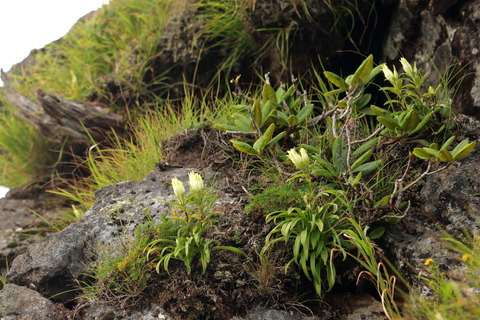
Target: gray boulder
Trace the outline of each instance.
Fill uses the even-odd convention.
[[[94,260],[99,248],[104,247],[114,247],[120,244],[119,240],[127,233],[132,234],[138,224],[145,222],[149,219],[159,220],[161,214],[168,213],[169,209],[164,202],[174,200],[170,182],[174,176],[187,184],[188,174],[192,169],[174,168],[170,170],[153,172],[141,181],[128,181],[100,189],[96,194],[96,202],[80,221],[69,226],[61,232],[49,235],[45,239],[35,242],[26,252],[15,259],[6,278],[8,283],[32,287],[46,297],[54,296],[52,300],[64,303],[74,298],[78,280],[81,280],[90,262]],[[231,200],[224,194],[220,194],[219,203],[227,203]],[[208,177],[213,175],[209,172]]]
[[[14,284],[7,284],[0,293],[0,319],[5,320],[29,320],[33,319],[38,320],[49,320],[62,319],[58,314],[54,304],[37,292],[22,286],[18,286]]]

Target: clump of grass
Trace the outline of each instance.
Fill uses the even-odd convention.
[[[102,95],[107,95],[106,86],[112,81],[117,85],[129,85],[126,90],[136,93],[141,93],[149,87],[143,81],[144,77],[149,70],[149,64],[156,55],[163,27],[168,18],[174,2],[173,0],[114,0],[108,6],[104,6],[90,18],[86,18],[75,25],[69,33],[59,41],[49,45],[43,50],[38,52],[34,57],[35,63],[26,70],[16,70],[16,90],[26,95],[31,95],[31,91],[41,88],[45,90],[53,91],[68,99],[84,100],[93,91]],[[150,86],[161,79],[158,78],[148,82]]]
[[[130,138],[122,138],[115,134],[110,144],[114,146],[110,148],[102,148],[101,144],[92,140],[92,144],[87,153],[86,160],[79,159],[80,165],[85,167],[91,175],[87,177],[68,182],[68,188],[59,188],[53,192],[67,197],[78,204],[76,208],[84,212],[94,204],[94,191],[106,186],[129,180],[140,181],[155,168],[155,163],[163,161],[164,155],[162,144],[175,134],[183,130],[200,128],[206,124],[210,118],[215,116],[209,109],[206,102],[198,100],[190,94],[186,94],[185,98],[179,103],[157,100],[146,114],[138,116],[132,115],[130,127]]]
[[[90,300],[102,299],[109,301],[112,299],[123,300],[135,299],[139,297],[147,286],[152,284],[151,278],[154,272],[155,264],[148,260],[147,254],[144,250],[150,241],[160,236],[172,235],[172,231],[170,230],[175,222],[163,217],[161,224],[156,224],[151,221],[138,225],[133,236],[123,239],[121,245],[117,248],[104,248],[101,252],[96,263],[90,268],[89,273],[90,281],[83,283],[83,298]]]
[[[40,179],[48,173],[48,167],[52,162],[52,154],[49,150],[50,144],[47,140],[38,134],[34,127],[24,120],[14,115],[12,107],[8,106],[1,95],[0,96],[0,184],[10,188],[26,184],[33,181]],[[5,106],[1,106],[2,102]]]
[[[253,41],[252,32],[249,28],[245,8],[242,4],[243,1],[217,0],[213,1],[206,1],[198,4],[202,17],[205,21],[201,36],[205,38],[207,50],[224,50],[227,52],[226,57],[219,68],[219,72],[224,71],[229,75],[232,70],[236,62],[244,55],[252,50],[254,39]]]

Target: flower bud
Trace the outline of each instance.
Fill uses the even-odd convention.
[[[388,67],[386,64],[383,64],[382,66],[382,70],[386,79],[390,82],[392,83],[393,82],[394,74]]]
[[[182,182],[176,178],[173,178],[172,181],[171,181],[174,193],[177,199],[180,199],[184,197],[185,193],[185,189]]]
[[[189,183],[190,191],[193,192],[199,192],[203,190],[204,188],[204,184],[202,178],[199,174],[192,172],[190,172],[189,175]]]
[[[294,149],[290,149],[287,153],[287,157],[291,160],[297,169],[302,170],[306,169],[309,165],[309,158],[307,153],[305,149],[304,148],[300,148],[300,154]]]

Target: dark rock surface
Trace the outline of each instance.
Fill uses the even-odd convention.
[[[456,93],[453,107],[458,112],[480,118],[480,36],[480,0],[454,1],[423,1],[401,0],[392,15],[392,19],[383,50],[383,55],[388,62],[397,62],[400,57],[404,57],[410,61],[415,61],[424,72],[430,72],[429,81],[434,84],[440,81],[436,68],[442,74],[450,68],[450,86],[463,77],[463,82]],[[458,72],[455,78],[451,76]]]
[[[93,303],[88,309],[86,313],[83,317],[84,320],[96,320],[100,319],[119,320],[175,320],[168,313],[159,306],[154,304],[150,304],[142,308],[142,310],[122,310],[117,307],[113,307],[105,304],[97,303]]]
[[[57,310],[52,302],[35,291],[22,286],[18,286],[14,284],[7,284],[0,292],[0,319],[5,320],[50,320],[61,319],[57,312]]]
[[[5,197],[0,199],[0,273],[2,273],[16,256],[25,252],[30,244],[34,243],[38,238],[34,236],[30,235],[30,229],[42,222],[40,218],[34,214],[41,214],[44,216],[50,216],[58,213],[56,208],[52,204],[52,195],[44,192],[36,187],[32,185],[30,186],[20,187],[12,189],[7,193]]]
[[[45,296],[51,296],[74,289],[76,285],[74,279],[78,279],[84,273],[89,262],[94,259],[98,248],[102,246],[108,246],[115,247],[121,237],[127,233],[133,234],[134,229],[138,224],[146,221],[149,216],[154,220],[159,219],[160,214],[170,212],[164,202],[173,200],[170,182],[174,176],[186,183],[187,176],[191,169],[175,168],[168,171],[155,171],[140,182],[133,181],[125,182],[103,188],[98,191],[96,195],[97,199],[95,204],[84,216],[81,221],[75,223],[58,233],[52,234],[30,246],[26,253],[16,258],[12,264],[6,282],[24,286],[32,286]],[[63,294],[55,297],[53,301],[66,302],[72,298],[74,294]],[[219,199],[219,203],[227,203],[229,199],[225,196]]]
[[[132,234],[137,225],[151,219],[157,222],[161,214],[170,212],[164,201],[173,201],[170,181],[174,176],[186,183],[188,172],[195,169],[169,167],[167,171],[154,171],[140,182],[130,181],[100,189],[97,193],[97,201],[80,222],[71,225],[64,230],[39,241],[22,242],[10,232],[21,230],[35,219],[29,211],[46,211],[45,203],[11,195],[0,201],[0,258],[10,258],[26,251],[13,261],[6,279],[8,283],[0,293],[0,316],[2,320],[19,319],[63,319],[58,307],[53,302],[69,305],[75,297],[75,291],[90,263],[95,260],[98,250],[103,247],[115,248],[125,234]],[[431,65],[432,60],[440,73],[447,71],[455,63],[453,83],[465,76],[453,103],[453,109],[464,114],[459,117],[466,136],[478,139],[480,126],[476,120],[480,118],[480,0],[430,1],[398,0],[390,1],[395,9],[382,49],[384,61],[396,62],[402,55],[430,74],[428,81],[434,85],[442,80]],[[447,250],[441,240],[447,231],[454,236],[462,237],[463,228],[472,233],[480,232],[478,213],[480,209],[480,150],[476,151],[469,157],[439,173],[428,177],[415,196],[415,203],[405,220],[391,229],[391,234],[385,238],[386,250],[398,268],[421,292],[424,288],[416,276],[423,272],[425,259],[432,258],[447,271],[457,271],[460,259]],[[191,7],[180,7],[172,16],[164,35],[164,47],[151,68],[158,73],[172,64],[173,82],[181,82],[184,74],[192,73],[198,60],[202,60],[197,72],[206,76],[199,81],[208,82],[216,71],[216,67],[229,53],[228,48],[204,53],[204,42],[195,44],[199,47],[192,48],[193,34],[199,30],[203,22],[195,20],[195,10]],[[126,310],[93,302],[85,311],[85,319],[173,319],[159,305],[147,304],[142,311]],[[292,40],[295,68],[300,74],[310,67],[311,52],[307,49],[317,36],[311,30],[319,30],[316,21],[304,22]],[[352,298],[352,312],[343,319],[384,319],[379,302],[369,296],[363,300],[357,297]],[[227,181],[231,177],[219,175],[207,170],[201,173],[209,179],[215,177],[219,194],[217,205],[225,207],[237,206],[241,190],[231,190]],[[290,20],[271,22],[271,17],[295,17],[295,12],[282,11],[280,5],[275,4],[268,16],[259,8],[252,13],[250,28],[258,28],[268,24],[286,29]],[[276,319],[319,319],[279,310],[252,310],[243,317],[235,317],[231,320]],[[319,47],[327,45],[326,60],[333,57],[336,50],[343,49],[346,41],[337,30],[314,44]],[[271,47],[266,57],[255,61],[260,68],[270,69],[282,63],[283,57]],[[324,10],[316,10],[314,20],[332,22]],[[234,66],[234,71],[240,71],[251,62],[249,57]],[[278,69],[271,75],[276,81],[281,78],[283,70]],[[268,39],[266,34],[256,33],[255,37]],[[278,1],[285,5],[292,1]],[[276,10],[280,15],[272,14]]]
[[[477,234],[480,230],[480,221],[478,214],[480,207],[480,151],[478,147],[470,156],[452,165],[446,169],[428,177],[417,196],[417,204],[411,211],[402,223],[393,228],[392,233],[386,239],[389,249],[395,260],[397,268],[405,275],[410,275],[409,280],[415,285],[423,285],[417,276],[427,269],[424,264],[426,259],[432,259],[445,270],[452,274],[458,272],[462,267],[461,256],[457,253],[450,251],[445,247],[445,243],[442,239],[449,235],[461,240],[465,240],[465,230],[469,235]]]

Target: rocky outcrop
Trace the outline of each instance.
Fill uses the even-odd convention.
[[[476,36],[480,33],[480,0],[448,1],[439,0],[427,1],[401,0],[392,15],[392,19],[383,50],[383,55],[387,61],[396,62],[402,56],[411,61],[415,61],[418,67],[426,72],[430,72],[429,82],[433,84],[442,82],[454,89],[455,100],[453,106],[457,112],[480,118],[480,37]],[[439,73],[447,77],[441,80]]]
[[[81,221],[75,223],[58,233],[52,234],[30,246],[27,252],[16,258],[12,264],[6,278],[8,283],[32,287],[46,297],[55,296],[54,301],[65,303],[71,300],[75,295],[71,291],[77,288],[76,281],[80,280],[89,263],[94,260],[99,248],[104,247],[116,247],[121,238],[126,233],[132,234],[136,226],[150,218],[158,221],[161,213],[168,213],[169,211],[164,201],[172,201],[172,195],[170,182],[173,177],[186,181],[189,169],[177,169],[161,172],[157,170],[140,182],[130,181],[100,189],[96,195],[97,199],[95,204],[84,216]]]
[[[18,286],[14,284],[7,284],[0,292],[0,316],[2,320],[32,320],[30,319],[47,320],[60,319],[54,304],[49,300],[37,292],[22,286]]]
[[[99,189],[95,204],[85,215],[81,221],[31,244],[29,248],[12,245],[20,240],[13,235],[0,239],[0,255],[10,257],[22,253],[13,261],[6,279],[8,283],[0,293],[0,316],[4,319],[62,319],[63,306],[72,307],[77,296],[78,282],[82,282],[89,267],[103,247],[118,248],[124,235],[132,235],[136,227],[149,219],[159,221],[161,214],[170,212],[164,201],[173,201],[170,182],[174,176],[186,183],[188,172],[193,169],[158,165],[163,171],[155,170],[142,181],[130,181]],[[395,61],[402,55],[430,74],[428,81],[433,84],[444,81],[431,66],[430,61],[442,73],[449,70],[454,73],[446,80],[453,84],[464,76],[462,85],[458,87],[453,106],[456,111],[473,117],[460,116],[464,134],[478,140],[480,124],[472,118],[480,118],[480,38],[476,36],[480,29],[480,0],[427,1],[400,0],[388,8],[395,8],[382,50],[384,60]],[[464,229],[472,233],[480,232],[480,223],[476,214],[480,209],[480,153],[478,149],[471,156],[437,174],[428,177],[413,199],[414,205],[404,220],[389,230],[393,233],[384,240],[386,251],[401,272],[409,276],[410,282],[421,288],[422,284],[416,276],[423,270],[425,260],[430,257],[448,270],[455,271],[459,261],[442,243],[443,231],[461,237]],[[160,73],[172,66],[172,82],[182,81],[185,74],[192,76],[193,70],[204,76],[202,85],[211,79],[219,64],[231,52],[228,46],[200,52],[195,50],[208,47],[208,39],[192,49],[193,34],[201,29],[203,21],[197,18],[193,7],[181,7],[182,11],[173,13],[163,37],[165,47],[152,63],[152,72]],[[103,126],[104,131],[121,124],[124,119],[96,105],[65,100],[57,95],[39,92],[38,101],[27,100],[10,92],[11,96],[25,105],[24,118],[35,117],[32,121],[49,136],[58,129],[65,135],[76,137],[78,142],[88,141],[78,119],[82,118],[66,107],[82,110],[92,115],[91,130]],[[347,36],[334,27],[337,22],[325,7],[311,7],[312,17],[294,26],[289,58],[293,58],[295,72],[302,73],[309,67],[312,58],[325,46],[326,53],[322,58],[333,61],[336,50],[345,49]],[[83,319],[173,319],[159,304],[146,302],[142,311],[117,308],[109,304],[93,302],[82,310]],[[272,7],[257,1],[257,7],[245,11],[251,14],[248,28],[267,27],[285,29],[291,27],[289,17],[301,17],[300,8],[291,7],[293,1],[278,1]],[[29,215],[28,209],[18,212],[22,206],[36,211],[45,209],[30,200],[9,198],[0,201],[0,219],[8,222],[1,225],[2,231],[11,232],[23,227]],[[243,190],[232,188],[228,183],[229,176],[206,170],[201,173],[210,178],[215,177],[219,208],[230,208],[238,206],[244,195]],[[368,295],[363,302],[353,306],[351,314],[344,319],[382,319],[381,306]],[[297,314],[270,309],[252,311],[233,319],[316,319]],[[254,61],[259,68],[274,69],[286,58],[272,46],[268,48],[268,54]],[[232,67],[235,72],[251,66],[252,52],[247,52],[247,56],[241,59]],[[271,35],[265,32],[254,34],[257,42],[265,43]],[[272,79],[279,80],[284,74],[280,67],[272,75]],[[221,298],[212,294],[212,303]],[[322,23],[327,32],[319,27],[318,20]],[[273,17],[281,17],[280,21],[272,21]],[[224,269],[216,275],[228,274]],[[221,280],[231,287],[232,282]],[[106,116],[98,121],[97,115]],[[358,8],[359,12],[364,12],[366,8]],[[388,4],[396,1],[381,1]],[[323,40],[315,42],[317,36]],[[98,137],[105,133],[98,131]]]
[[[447,249],[443,238],[450,236],[465,241],[465,232],[469,235],[480,234],[480,222],[478,215],[480,208],[480,151],[478,147],[470,156],[442,171],[428,177],[414,200],[417,204],[399,225],[392,228],[392,234],[386,238],[390,254],[394,258],[396,267],[405,275],[409,277],[409,282],[420,287],[425,285],[417,276],[426,270],[425,263],[426,259],[433,259],[443,270],[447,270],[451,275],[460,272],[463,264],[460,255]]]

